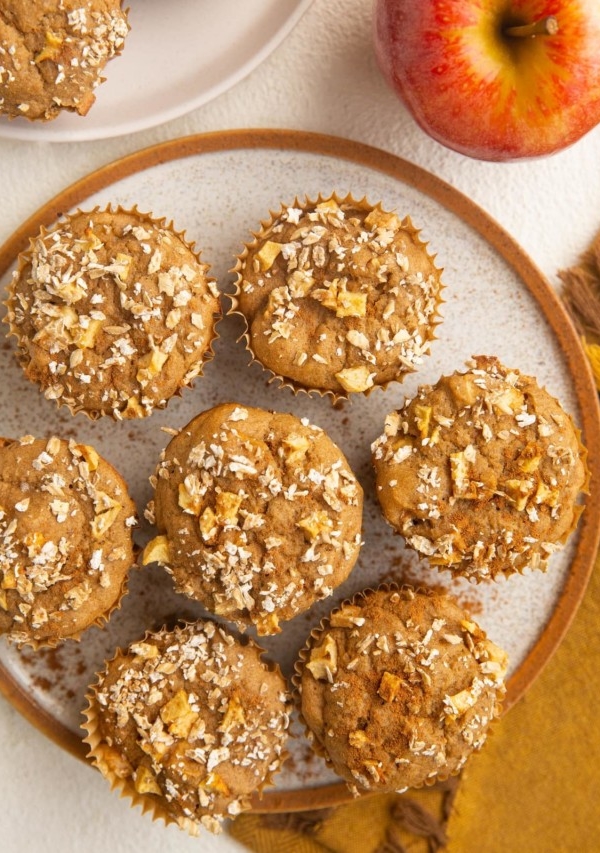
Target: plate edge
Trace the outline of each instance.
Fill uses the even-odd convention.
[[[600,408],[591,369],[568,313],[547,279],[520,245],[491,215],[453,186],[419,166],[382,149],[346,138],[307,131],[269,128],[246,128],[190,135],[149,146],[103,166],[68,186],[39,208],[0,246],[0,277],[4,275],[19,253],[27,246],[29,236],[43,225],[48,226],[64,212],[94,193],[119,180],[162,163],[195,155],[242,149],[275,149],[294,150],[348,160],[388,175],[419,190],[457,216],[487,241],[519,276],[539,306],[556,337],[574,385],[585,441],[588,446],[600,446]],[[579,607],[592,571],[600,539],[600,496],[595,494],[595,483],[600,483],[600,455],[588,459],[592,475],[592,489],[578,531],[578,538],[573,564],[577,570],[569,573],[556,606],[544,630],[521,665],[508,682],[504,713],[517,702],[540,674],[560,644]],[[80,748],[77,736],[38,706],[26,701],[24,693],[0,664],[0,690],[28,720],[51,739],[79,758],[83,758],[85,750]],[[352,797],[343,782],[310,789],[266,793],[263,799],[252,804],[257,812],[286,811],[316,808],[314,792],[321,791],[327,799],[323,806],[348,801]]]

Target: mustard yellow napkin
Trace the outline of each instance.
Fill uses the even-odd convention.
[[[444,828],[458,781],[454,779],[439,785],[401,795],[383,795],[366,797],[335,808],[319,811],[293,813],[282,815],[244,815],[236,819],[231,829],[231,835],[257,853],[372,853],[433,853],[443,848],[446,840]]]

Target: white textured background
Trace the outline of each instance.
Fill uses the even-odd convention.
[[[192,133],[238,127],[284,127],[333,133],[378,146],[422,165],[460,189],[494,216],[521,244],[553,283],[558,269],[572,264],[600,227],[600,127],[567,151],[535,163],[499,164],[477,162],[445,149],[422,134],[379,76],[371,46],[371,0],[315,0],[294,31],[269,58],[236,87],[186,117],[128,137],[72,145],[0,140],[0,244],[41,204],[71,182],[115,158],[156,142]],[[54,746],[22,719],[7,702],[0,700],[0,849],[5,853],[80,853],[122,852],[169,853],[202,850],[223,853],[242,849],[227,837],[189,839],[177,830],[154,826],[110,793],[101,777]]]

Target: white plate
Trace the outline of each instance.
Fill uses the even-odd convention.
[[[54,121],[42,123],[0,116],[0,137],[28,140],[65,141],[95,140],[132,133],[173,119],[185,114],[224,92],[248,74],[274,50],[292,29],[313,0],[129,0],[129,20],[131,27],[122,55],[107,64],[104,74],[107,80],[96,89],[96,101],[86,117],[64,112]]]
[[[141,512],[151,495],[148,479],[168,438],[161,426],[180,428],[201,410],[227,400],[296,413],[325,428],[346,454],[365,489],[364,546],[354,571],[334,596],[286,624],[282,634],[262,642],[289,675],[300,646],[332,605],[358,590],[388,580],[405,578],[441,585],[450,590],[510,656],[509,704],[523,692],[557,645],[583,593],[599,534],[598,501],[590,501],[579,531],[565,550],[553,556],[548,573],[537,572],[476,586],[426,567],[403,549],[403,542],[384,522],[374,496],[369,444],[381,433],[385,416],[419,385],[460,368],[472,354],[495,354],[508,365],[536,376],[584,426],[587,440],[600,443],[596,395],[585,357],[553,291],[517,245],[486,214],[446,184],[391,155],[346,140],[288,131],[232,131],[174,141],[139,153],[88,177],[49,203],[0,250],[0,272],[11,263],[31,230],[78,203],[85,209],[109,203],[133,206],[170,218],[195,241],[224,289],[232,279],[228,272],[249,233],[281,201],[335,191],[382,201],[385,207],[413,216],[445,271],[444,320],[430,357],[405,383],[334,408],[328,398],[308,398],[267,383],[267,375],[256,365],[248,367],[248,353],[236,340],[241,329],[235,317],[222,321],[215,356],[194,388],[146,420],[115,423],[106,418],[95,423],[53,406],[24,377],[9,346],[0,349],[0,435],[70,435],[93,445],[123,473]],[[0,687],[30,719],[67,748],[81,752],[78,729],[86,687],[117,645],[126,644],[174,614],[187,616],[202,613],[199,607],[172,592],[171,580],[157,567],[132,573],[130,593],[105,630],[90,629],[79,644],[68,642],[52,653],[19,651],[0,641]],[[313,757],[296,723],[291,748],[292,758],[263,808],[317,807],[347,794],[323,762]],[[600,455],[593,454],[594,480],[600,481]],[[141,545],[152,534],[147,525],[137,533]]]

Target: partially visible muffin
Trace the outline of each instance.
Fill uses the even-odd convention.
[[[3,0],[0,10],[0,113],[12,118],[23,116],[28,119],[46,121],[54,119],[64,110],[85,115],[95,101],[95,88],[103,81],[102,73],[107,62],[122,52],[128,31],[127,12],[122,9],[122,0],[38,0]]]
[[[64,639],[78,638],[83,630],[94,624],[102,625],[119,602],[125,589],[128,571],[135,562],[132,531],[136,523],[135,507],[123,478],[90,446],[52,437],[47,440],[26,436],[18,440],[0,439],[0,632],[19,645],[55,646]]]
[[[170,226],[136,210],[108,209],[74,213],[31,241],[30,248],[22,254],[9,289],[7,322],[18,341],[18,358],[28,378],[40,385],[46,397],[68,407],[74,413],[82,411],[94,419],[107,414],[117,419],[145,417],[156,408],[164,408],[170,398],[202,372],[204,362],[210,358],[220,306],[218,290],[205,265],[188,242]]]
[[[384,433],[373,445],[377,495],[387,521],[406,538],[407,545],[424,555],[430,564],[477,581],[532,569],[545,569],[551,555],[562,546],[575,528],[582,509],[577,497],[587,489],[588,475],[585,452],[578,429],[559,403],[531,377],[502,365],[495,357],[477,356],[465,372],[443,377],[433,386],[422,386],[403,407],[387,416]]]
[[[154,504],[149,507],[149,519],[155,522],[160,534],[146,546],[143,562],[159,561],[174,578],[177,590],[199,601],[210,611],[236,623],[240,628],[255,625],[260,635],[279,633],[281,624],[327,596],[348,576],[357,558],[361,543],[363,492],[342,452],[321,429],[292,415],[227,403],[198,415],[171,440],[156,471]]]
[[[251,796],[262,791],[284,760],[290,707],[285,682],[279,670],[261,660],[262,650],[250,641],[244,645],[212,622],[199,622],[147,635],[108,662],[89,694],[85,741],[90,747],[89,757],[111,783],[156,817],[175,823],[195,835],[201,827],[218,833],[222,822],[248,808]]]
[[[367,201],[333,197],[285,206],[265,224],[239,258],[233,310],[245,317],[247,346],[257,361],[296,390],[316,390],[339,398],[404,379],[404,375],[417,369],[435,336],[442,285],[441,272],[410,221]]]
[[[311,636],[299,659],[295,680],[300,696],[301,713],[315,747],[355,793],[401,791],[447,778],[458,773],[471,753],[483,745],[491,722],[499,715],[508,658],[449,596],[405,587],[400,590],[384,588],[362,592],[333,612]]]

